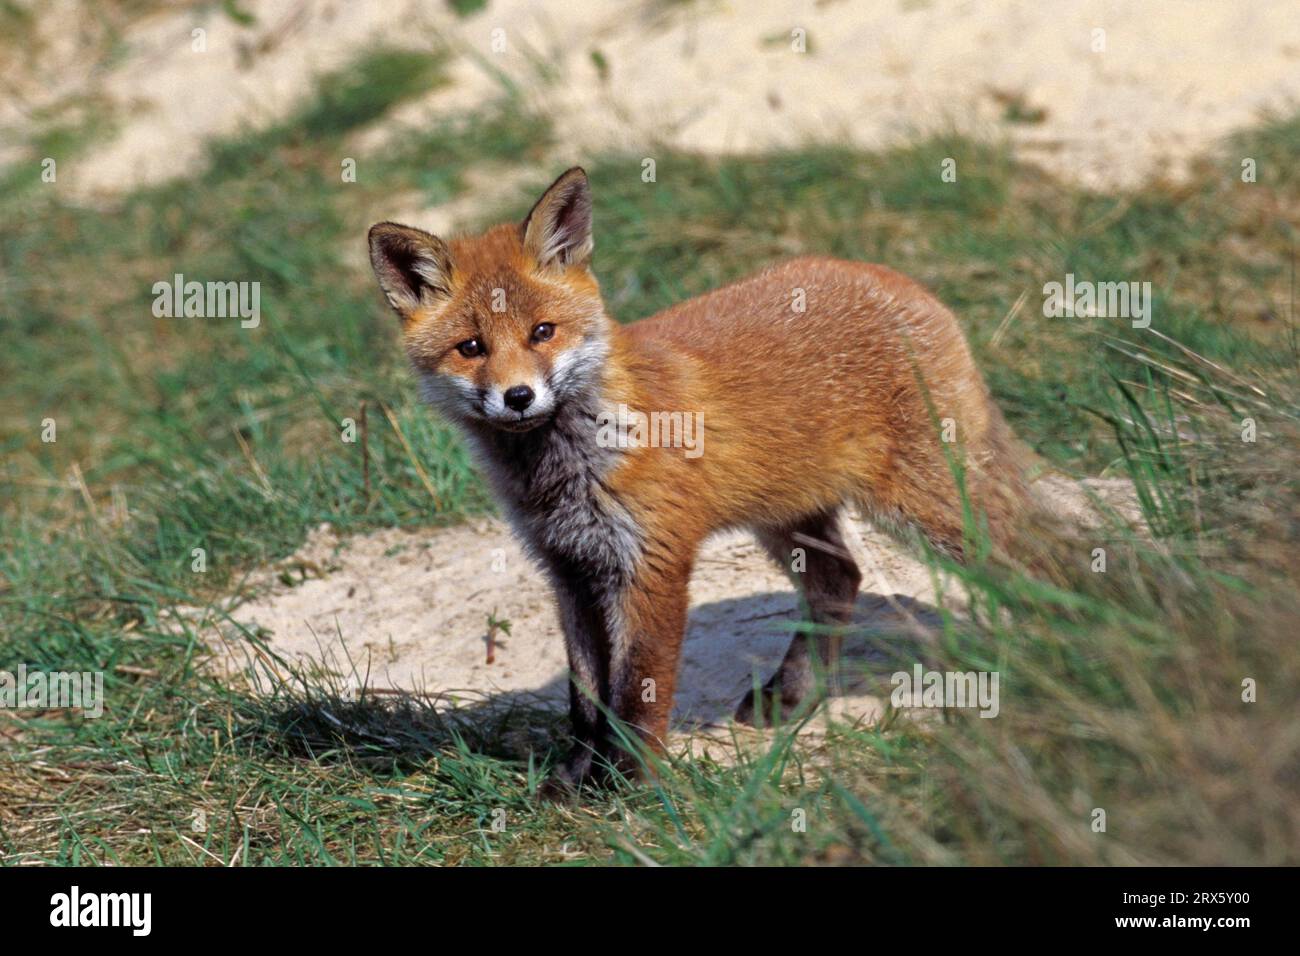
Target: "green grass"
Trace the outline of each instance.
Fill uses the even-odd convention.
[[[657,183],[642,183],[639,157],[610,155],[589,160],[598,223],[596,267],[613,313],[630,321],[786,255],[817,252],[884,262],[925,282],[959,314],[997,398],[1016,430],[1046,458],[1072,472],[1132,475],[1157,540],[1135,542],[1116,527],[1098,530],[1111,570],[1095,576],[1073,542],[1056,546],[1052,583],[984,564],[953,570],[977,610],[975,626],[946,628],[937,653],[941,669],[998,668],[1004,684],[1003,717],[839,727],[817,744],[782,735],[735,763],[677,760],[658,786],[614,788],[583,811],[536,807],[530,797],[563,722],[542,709],[474,707],[443,717],[414,702],[341,701],[327,676],[306,673],[268,700],[206,677],[201,636],[163,626],[170,607],[204,605],[242,586],[248,571],[291,552],[320,521],[347,530],[446,523],[492,507],[455,434],[419,407],[397,348],[397,325],[376,293],[363,256],[365,227],[399,208],[463,196],[474,170],[524,171],[529,187],[484,202],[517,217],[558,169],[547,124],[509,97],[475,113],[407,132],[382,149],[358,156],[355,132],[440,79],[446,58],[378,50],[333,77],[288,121],[213,144],[209,166],[180,181],[127,194],[111,209],[82,208],[41,187],[0,193],[0,452],[0,665],[105,672],[106,717],[0,713],[0,857],[10,862],[217,863],[624,863],[1297,862],[1296,750],[1287,709],[1300,684],[1294,648],[1297,370],[1292,288],[1300,119],[1276,119],[1205,160],[1190,187],[1153,184],[1126,194],[1091,193],[1015,163],[1004,147],[950,134],[875,154],[824,145],[725,160],[657,150]],[[1161,339],[1103,319],[1045,319],[1041,288],[1071,272],[1081,279],[1151,281]],[[153,318],[151,285],[173,275],[261,282],[262,322]],[[357,418],[368,408],[369,484],[360,445],[340,440],[343,418]],[[1258,159],[1260,182],[1240,183],[1239,156]],[[1241,678],[1260,680],[1259,704],[1240,703]],[[1259,419],[1259,441],[1239,441],[1243,416]],[[1087,829],[1096,806],[1108,809],[1108,834]],[[358,159],[357,182],[341,180],[343,158]],[[190,571],[196,547],[208,551],[208,572]],[[44,418],[57,421],[58,442],[40,441]],[[957,182],[940,180],[943,159],[956,159]]]
[[[464,17],[470,17],[486,9],[488,5],[488,0],[447,0],[447,5],[457,16]]]

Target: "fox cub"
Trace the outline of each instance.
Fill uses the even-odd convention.
[[[666,739],[688,609],[688,583],[698,548],[709,534],[726,528],[750,528],[775,561],[789,571],[798,548],[802,567],[793,576],[817,625],[848,624],[861,576],[839,532],[838,513],[851,504],[887,529],[919,531],[936,549],[962,557],[964,493],[995,544],[1004,544],[1026,499],[1018,448],[988,394],[953,315],[920,285],[882,266],[818,257],[791,260],[632,324],[620,325],[608,316],[592,270],[592,201],[586,173],[574,167],[549,187],[522,222],[499,225],[478,236],[444,240],[417,229],[383,221],[369,231],[370,256],[379,285],[401,319],[404,343],[426,400],[459,425],[514,529],[553,583],[566,641],[574,746],[547,782],[547,794],[558,796],[598,774],[604,763],[633,769],[605,717],[611,711],[653,748]],[[813,705],[838,654],[838,640],[824,630],[795,636],[775,676],[741,702],[735,719],[746,722]],[[646,422],[702,422],[693,452],[656,439],[673,430],[638,427]]]

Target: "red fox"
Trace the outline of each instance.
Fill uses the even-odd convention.
[[[610,711],[655,749],[666,739],[688,610],[687,588],[697,550],[707,536],[724,528],[748,528],[786,571],[800,548],[804,567],[793,576],[817,625],[847,625],[861,578],[837,526],[840,509],[855,505],[886,529],[919,531],[937,550],[962,557],[967,502],[995,544],[1004,544],[1027,500],[1018,445],[995,408],[954,316],[919,284],[883,266],[819,257],[795,258],[626,326],[609,318],[592,270],[592,203],[587,174],[574,167],[549,186],[522,223],[499,225],[480,235],[446,241],[414,228],[383,221],[369,230],[370,257],[380,286],[402,321],[405,346],[427,401],[459,425],[513,527],[554,585],[570,664],[570,710],[574,745],[545,784],[546,795],[559,797],[611,766],[631,766],[605,718]],[[740,703],[736,717],[744,722],[813,705],[824,691],[818,674],[833,669],[840,642],[823,629],[795,636],[776,675]],[[687,437],[679,423],[702,422],[703,433]],[[673,447],[673,436],[694,438],[695,450]]]

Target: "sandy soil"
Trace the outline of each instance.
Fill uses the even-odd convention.
[[[667,5],[637,0],[491,0],[485,12],[461,20],[443,2],[340,2],[336,0],[244,0],[257,23],[242,27],[211,5],[207,11],[158,14],[128,31],[128,51],[107,68],[96,68],[76,41],[82,11],[73,3],[55,2],[40,20],[51,51],[38,77],[3,76],[11,93],[0,106],[0,130],[12,128],[43,103],[90,92],[112,101],[124,119],[117,137],[60,170],[60,182],[80,194],[111,193],[183,173],[201,159],[204,139],[282,116],[309,90],[315,74],[337,67],[374,41],[429,48],[443,39],[459,52],[451,87],[404,108],[358,141],[358,152],[380,148],[393,130],[431,115],[466,110],[502,90],[493,70],[511,78],[556,119],[566,162],[612,145],[652,155],[657,141],[711,152],[748,150],[814,136],[875,146],[912,131],[955,122],[964,127],[999,126],[1011,110],[1021,119],[1005,125],[1023,156],[1067,177],[1098,185],[1131,183],[1154,173],[1177,178],[1187,157],[1235,128],[1252,123],[1264,107],[1300,103],[1300,19],[1293,4],[1271,0],[1012,0],[978,3],[973,0],[755,0]],[[206,52],[192,50],[192,29],[206,29]],[[552,78],[540,82],[537,62],[550,63]],[[794,30],[805,30],[806,50],[796,52]]]
[[[273,652],[307,671],[324,665],[344,687],[368,687],[438,696],[446,704],[517,694],[562,708],[567,690],[563,642],[549,590],[500,520],[480,519],[455,527],[422,533],[392,529],[340,541],[328,525],[315,529],[298,553],[256,577],[263,590],[259,597],[229,611],[229,620],[201,630],[227,667],[242,671],[252,663],[247,644],[238,637],[239,627],[260,631]],[[691,609],[674,714],[675,729],[688,733],[724,727],[756,674],[764,681],[780,663],[799,613],[791,584],[745,533],[715,537],[704,549],[691,582]],[[923,660],[941,606],[961,615],[963,605],[956,593],[938,594],[928,567],[892,540],[861,521],[850,520],[848,539],[865,577],[855,622],[901,650],[908,660]],[[807,729],[817,734],[827,717],[871,721],[883,711],[878,694],[895,669],[882,647],[851,640],[845,650],[863,675]],[[1125,480],[1089,480],[1080,485],[1056,476],[1042,479],[1035,489],[1060,514],[1086,520],[1092,495],[1131,513],[1131,488]],[[497,639],[493,663],[487,663],[488,615],[510,622],[510,633]],[[267,688],[266,671],[254,666],[255,681]]]

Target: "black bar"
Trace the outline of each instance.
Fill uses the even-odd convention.
[[[1257,928],[1280,930],[1294,871],[1268,868],[1170,869],[615,869],[592,867],[531,869],[79,869],[13,868],[0,870],[0,905],[8,944],[34,937],[92,940],[192,942],[206,937],[338,946],[353,941],[374,945],[423,937],[435,949],[441,940],[507,937],[584,923],[584,934],[604,926],[619,939],[691,936],[693,946],[714,933],[735,945],[768,945],[768,932],[820,933],[819,923],[876,940],[986,939],[1039,929],[1069,941],[1100,936],[1144,939],[1201,936],[1226,944]],[[131,927],[51,926],[59,894],[67,898],[62,915],[68,915],[74,885],[83,909],[89,894],[149,893],[149,934],[137,937]],[[1131,919],[1154,920],[1152,925],[1119,925]],[[1211,919],[1209,928],[1176,921]],[[1242,925],[1222,925],[1224,919],[1247,921]]]

